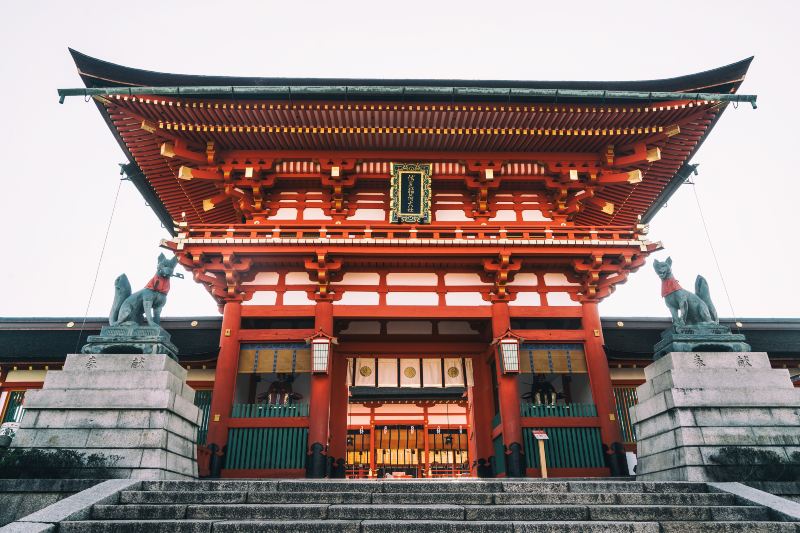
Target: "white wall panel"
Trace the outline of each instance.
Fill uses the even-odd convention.
[[[380,280],[378,273],[347,272],[343,276],[342,280],[337,282],[337,281],[332,282],[332,285],[378,285]]]
[[[286,285],[307,285],[312,283],[308,273],[306,272],[290,272],[286,274],[285,281]]]
[[[297,220],[297,216],[298,212],[297,208],[279,208],[274,215],[268,217],[269,220]]]
[[[357,209],[354,214],[348,217],[348,220],[365,220],[386,221],[386,212],[381,209]]]
[[[379,295],[375,292],[364,292],[348,291],[343,294],[341,299],[334,304],[337,305],[379,305]]]
[[[516,300],[509,302],[509,306],[541,306],[541,299],[539,294],[534,292],[521,292],[517,293]]]
[[[544,273],[544,279],[545,285],[550,286],[573,286],[579,284],[568,281],[566,275],[562,273]]]
[[[387,276],[387,285],[421,286],[436,286],[438,283],[438,276],[434,273],[389,273]]]
[[[480,292],[452,292],[445,295],[445,301],[447,306],[484,306],[491,305],[491,303],[484,300]]]
[[[547,297],[548,305],[553,306],[581,306],[580,302],[573,301],[570,296],[570,294],[565,292],[548,292]]]
[[[277,291],[256,291],[252,297],[249,301],[244,302],[244,305],[275,305],[277,296]]]
[[[534,273],[517,273],[514,277],[513,281],[506,285],[513,286],[524,286],[533,287],[538,285],[538,276]]]
[[[284,295],[284,299],[283,301],[284,305],[307,305],[315,303],[313,300],[309,299],[307,293],[304,291],[287,291]]]
[[[303,218],[306,220],[332,220],[332,217],[325,214],[323,208],[305,208],[303,212]]]
[[[481,281],[480,276],[476,273],[448,273],[444,275],[445,285],[450,286],[460,286],[483,285],[491,285],[491,283],[485,283]]]
[[[434,306],[438,305],[438,294],[431,292],[391,292],[387,294],[386,300],[388,305],[392,305],[409,306],[413,305],[420,306]]]
[[[276,285],[278,282],[278,273],[274,272],[258,272],[255,277],[253,281],[247,282],[243,282],[242,285]]]

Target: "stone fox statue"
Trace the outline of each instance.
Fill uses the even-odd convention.
[[[170,281],[177,263],[177,257],[168,260],[163,253],[159,255],[156,274],[143,289],[132,294],[130,284],[126,275],[122,274],[115,280],[115,297],[109,318],[110,325],[143,325],[156,326],[160,325],[160,316],[167,299],[167,294],[170,288]]]
[[[677,326],[690,325],[701,325],[718,324],[718,316],[715,308],[711,300],[707,281],[702,275],[697,276],[694,294],[682,288],[674,277],[671,270],[672,261],[669,256],[664,262],[654,260],[654,268],[662,282],[662,294],[672,316],[673,324]]]

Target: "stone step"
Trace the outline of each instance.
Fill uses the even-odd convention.
[[[211,533],[214,521],[184,520],[124,520],[104,521],[97,521],[67,521],[59,523],[58,528],[59,533]]]
[[[595,482],[587,481],[569,482],[569,492],[612,493],[708,493],[708,488],[705,483],[693,482],[631,482],[599,481]]]
[[[274,493],[268,492],[255,492],[246,494],[247,503],[258,504],[275,504],[294,503],[343,504],[347,503],[354,504],[366,504],[371,503],[373,497],[379,495],[366,492],[295,492],[291,493],[279,492]]]
[[[672,492],[660,493],[624,493],[498,493],[493,495],[493,503],[504,505],[555,505],[559,504],[586,505],[735,505],[737,501],[734,495],[722,493],[676,493]],[[393,496],[388,494],[373,494],[373,502],[376,502],[376,497]],[[431,494],[427,496],[435,497],[442,496],[438,494]]]
[[[661,523],[661,533],[797,533],[800,529],[797,523],[756,521],[724,522],[670,522],[666,521]]]
[[[752,521],[728,522],[626,522],[579,521],[567,522],[549,521],[545,522],[529,521],[506,522],[480,521],[471,522],[426,520],[412,521],[392,521],[368,520],[363,522],[330,520],[318,521],[200,521],[145,520],[135,521],[84,521],[62,522],[59,526],[59,533],[212,533],[241,533],[394,533],[552,533],[556,532],[573,533],[797,533],[796,523]]]
[[[655,493],[468,493],[406,492],[402,493],[336,492],[260,492],[226,491],[122,491],[119,503],[128,504],[213,504],[254,503],[258,504],[299,503],[341,504],[345,503],[414,504],[489,505],[493,503],[507,505],[549,505],[560,504],[613,505],[734,505],[736,501],[733,495],[721,493],[679,493],[673,492]]]
[[[95,520],[181,520],[186,518],[187,505],[169,505],[131,504],[129,505],[93,505],[91,512],[91,518]]]
[[[637,506],[601,505],[594,506],[576,505],[450,505],[444,504],[410,505],[350,504],[344,505],[306,504],[293,503],[273,505],[248,504],[156,505],[141,504],[121,505],[95,505],[91,517],[102,520],[165,520],[169,519],[212,520],[295,520],[305,519],[364,520],[525,521],[665,521],[767,521],[770,517],[767,509],[754,506],[672,506],[659,505]]]
[[[371,503],[376,504],[385,504],[389,505],[398,504],[425,504],[490,505],[494,503],[495,493],[448,493],[426,492],[415,493],[409,492],[407,493],[375,493],[371,494]]]
[[[193,492],[203,491],[208,492],[276,492],[279,482],[276,480],[147,480],[142,482],[140,491],[160,491]]]
[[[192,503],[245,503],[247,499],[248,493],[241,491],[182,491],[171,490],[167,491],[122,491],[120,494],[120,503],[125,504],[169,504]]]
[[[240,504],[236,505],[189,505],[186,510],[187,519],[204,520],[314,520],[327,519],[329,506],[324,504],[292,504],[270,505],[248,504]]]
[[[770,521],[769,509],[755,506],[684,506],[640,505],[638,506],[588,506],[589,519],[600,521],[678,521],[684,522],[699,521]]]

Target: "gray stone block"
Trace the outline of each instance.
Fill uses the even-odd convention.
[[[488,505],[494,503],[494,498],[503,495],[503,493],[494,494],[490,493],[447,493],[425,492],[419,492],[417,493],[373,493],[371,500],[373,504],[446,504],[469,505]]]
[[[582,521],[574,522],[514,522],[514,533],[551,533],[555,531],[566,533],[660,533],[661,529],[657,522],[617,522],[595,521],[590,522]]]
[[[212,520],[217,519],[228,519],[235,517],[240,520],[274,520],[323,519],[327,517],[328,505],[303,504],[267,505],[245,504],[229,505],[222,504],[218,505],[188,505],[186,512],[187,518],[192,519]]]
[[[152,416],[157,413],[162,413],[166,416],[167,411],[163,410],[152,411],[147,409],[132,409],[128,408],[119,412],[119,418],[117,427],[124,428],[160,428],[164,426],[151,424]]]
[[[183,383],[178,376],[168,371],[159,371],[139,372],[128,370],[121,371],[103,371],[75,372],[51,371],[46,374],[44,386],[51,389],[121,390],[129,389],[144,390],[168,390],[179,395],[183,388]]]
[[[265,520],[256,522],[238,521],[220,521],[214,523],[214,532],[227,533],[284,533],[288,532],[297,533],[360,533],[362,531],[359,521],[323,520],[293,521],[289,520],[269,521]]]
[[[588,519],[588,507],[583,505],[497,505],[493,506],[465,506],[466,520],[512,521],[580,521]]]
[[[430,521],[416,520],[378,521],[366,520],[361,522],[361,533],[408,533],[412,531],[418,533],[513,533],[515,524],[511,522],[487,521]]]
[[[328,516],[333,519],[356,520],[464,520],[464,508],[460,506],[443,504],[415,505],[367,505],[349,504],[347,505],[331,505],[328,509]]]
[[[69,409],[171,409],[175,395],[167,390],[117,390],[113,391],[86,389],[42,389],[27,391],[25,401],[26,407],[37,409],[54,409],[58,410]]]
[[[211,521],[185,520],[178,521],[172,520],[128,520],[106,521],[97,520],[95,521],[75,521],[62,523],[59,527],[59,533],[211,533],[213,524]]]
[[[109,428],[120,427],[119,422],[121,412],[114,410],[108,410],[99,409],[95,410],[75,410],[67,411],[67,416],[62,427],[79,428]]]
[[[99,355],[81,354],[68,354],[62,370],[67,372],[74,371],[83,373],[95,371],[158,371],[165,370],[177,376],[184,382],[188,372],[168,356],[163,354],[155,355],[127,354],[103,354]],[[134,360],[137,360],[134,368]]]
[[[768,354],[764,352],[748,352],[744,353],[730,352],[672,352],[652,363],[644,369],[646,381],[652,381],[654,377],[672,370],[679,369],[699,370],[706,369],[735,369],[742,368],[739,363],[739,357],[746,356],[751,366],[745,368],[760,369],[771,369]]]

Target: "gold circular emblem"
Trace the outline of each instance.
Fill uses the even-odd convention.
[[[447,373],[450,378],[455,378],[459,376],[460,372],[458,368],[454,366],[453,366],[449,368],[448,367]]]
[[[360,375],[363,377],[367,377],[371,375],[372,371],[371,367],[366,366],[362,366],[359,371]]]
[[[406,367],[404,370],[404,374],[406,378],[413,379],[416,375],[416,370],[412,367]]]

